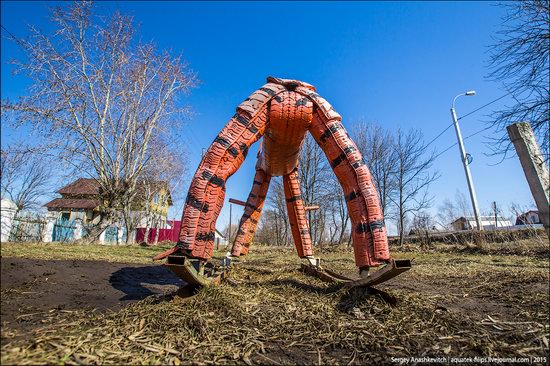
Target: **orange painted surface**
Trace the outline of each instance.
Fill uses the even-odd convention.
[[[274,97],[270,103],[269,127],[264,136],[263,143],[263,148],[259,160],[260,168],[272,176],[282,176],[288,174],[297,166],[300,148],[312,121],[313,113],[313,103],[307,98],[295,92],[290,91],[286,91]]]
[[[344,191],[351,220],[356,265],[360,267],[380,265],[390,258],[386,230],[377,194],[368,169],[364,163],[361,154],[343,127],[340,116],[329,103],[317,94],[314,87],[304,82],[269,77],[267,83],[238,106],[237,111],[213,142],[196,171],[184,207],[181,228],[177,247],[196,258],[209,259],[213,252],[215,224],[225,198],[225,182],[241,165],[250,146],[263,136],[263,145],[258,158],[256,175],[232,249],[232,255],[243,255],[248,253],[267,193],[271,176],[282,176],[293,238],[300,257],[314,255],[296,171],[300,148],[307,132],[311,133],[326,155]]]
[[[298,179],[297,167],[291,173],[283,176],[283,183],[287,208],[291,230],[295,244],[299,257],[312,256],[313,254],[313,249],[309,229],[309,224],[305,214],[305,211],[300,189],[300,183]]]
[[[233,256],[246,255],[252,242],[269,186],[271,176],[260,169],[258,169],[255,175],[252,188],[246,203],[243,215],[240,221],[238,231],[231,252]]]

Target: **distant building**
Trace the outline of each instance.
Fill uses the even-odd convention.
[[[85,223],[97,223],[99,220],[99,209],[100,204],[99,195],[99,185],[96,180],[92,179],[81,178],[63,187],[57,191],[62,197],[53,200],[45,204],[48,211],[59,212],[59,218],[66,220],[71,220],[80,219]]]
[[[228,244],[228,242],[224,235],[217,229],[215,229],[215,241],[216,249],[217,249],[222,246],[227,246]]]
[[[99,196],[100,190],[100,184],[94,179],[84,178],[80,178],[75,181],[60,189],[58,192],[62,197],[54,199],[45,205],[49,211],[58,212],[60,219],[67,220],[81,219],[83,223],[94,224],[99,222],[100,208],[101,201]],[[145,222],[154,220],[159,223],[156,227],[162,228],[166,226],[168,207],[172,205],[172,199],[166,182],[153,182],[151,183],[143,183],[138,185],[137,202],[133,205],[131,214],[134,216],[138,215]]]
[[[539,211],[533,210],[531,210],[517,216],[516,220],[515,225],[535,225],[542,224],[539,214]]]
[[[484,230],[492,230],[502,228],[508,228],[512,226],[510,220],[497,216],[496,223],[495,222],[495,216],[481,216],[480,218],[482,226]],[[452,222],[451,224],[454,230],[460,231],[463,230],[469,230],[476,229],[477,225],[475,217],[471,216],[461,217]]]

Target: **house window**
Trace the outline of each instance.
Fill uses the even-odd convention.
[[[155,204],[158,204],[159,200],[159,195],[157,192],[154,196],[153,201]]]
[[[61,216],[61,220],[64,220],[65,221],[70,219],[70,213],[68,212],[62,212]]]

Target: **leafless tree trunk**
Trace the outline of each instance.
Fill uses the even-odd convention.
[[[493,80],[502,82],[507,91],[513,96],[515,103],[493,114],[492,124],[498,137],[493,140],[493,149],[496,154],[507,152],[511,145],[507,135],[505,127],[510,124],[523,121],[528,121],[541,144],[543,157],[547,162],[550,157],[550,131],[548,127],[550,119],[550,91],[548,86],[550,74],[549,58],[550,54],[550,2],[546,0],[523,0],[503,4],[507,11],[502,23],[502,30],[498,32],[495,43],[490,47],[490,72],[489,77]]]
[[[390,197],[390,200],[397,206],[397,223],[400,238],[398,243],[403,244],[407,215],[415,213],[430,207],[432,199],[428,192],[428,186],[439,177],[439,173],[430,171],[436,157],[435,152],[429,152],[423,140],[422,132],[415,130],[411,130],[407,132],[397,130],[395,140],[395,156],[397,164],[396,176],[397,186],[397,193],[395,198]]]
[[[101,219],[95,233],[98,237],[114,216],[127,212],[126,207],[132,204],[138,182],[159,154],[155,147],[161,144],[172,154],[176,154],[174,133],[180,129],[185,108],[181,108],[177,98],[196,84],[196,77],[187,67],[181,56],[173,57],[166,51],[158,51],[152,43],[144,44],[134,39],[133,18],[117,13],[105,19],[93,15],[91,2],[75,2],[69,6],[52,10],[52,19],[56,29],[52,35],[45,34],[35,27],[30,27],[30,36],[27,40],[14,39],[26,54],[27,59],[14,62],[19,72],[25,74],[32,82],[28,95],[14,103],[2,101],[2,113],[15,113],[17,124],[31,124],[47,143],[50,152],[61,162],[74,169],[73,174],[80,175],[85,174],[96,179],[100,185]]]
[[[353,131],[355,143],[361,152],[366,163],[370,170],[379,195],[381,207],[385,217],[390,217],[390,198],[395,196],[398,187],[397,180],[397,165],[396,152],[394,144],[394,138],[391,133],[380,126],[375,124],[361,122],[356,125]]]
[[[158,244],[158,240],[160,232],[160,222],[159,224],[157,220],[156,233],[155,231],[154,245],[157,245]]]
[[[327,215],[331,217],[332,226],[330,230],[330,238],[329,242],[332,243],[342,244],[346,231],[348,230],[349,216],[342,188],[335,175],[329,182],[329,189],[330,195],[327,195],[325,200],[322,201],[329,206],[329,210],[327,210]]]
[[[330,194],[329,184],[333,173],[322,150],[311,136],[307,135],[301,148],[299,160],[299,178],[301,187],[301,191],[305,206],[318,204],[321,208],[316,211],[308,211],[308,219],[310,226],[310,234],[313,245],[318,244],[323,241],[326,212],[329,208],[330,204],[329,198]]]
[[[274,218],[275,234],[275,239],[276,245],[287,245],[291,242],[289,240],[290,228],[283,185],[282,178],[280,177],[274,177],[271,181],[271,185],[267,200],[268,205],[272,212]]]

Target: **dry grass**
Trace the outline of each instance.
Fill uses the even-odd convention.
[[[185,300],[169,297],[150,298],[131,305],[116,313],[95,313],[84,309],[74,312],[51,311],[43,316],[42,325],[29,334],[19,334],[16,328],[2,327],[2,364],[79,364],[84,363],[131,364],[343,364],[388,363],[392,357],[422,356],[443,357],[489,356],[496,357],[548,356],[549,320],[548,274],[549,268],[547,259],[523,256],[452,253],[393,253],[396,258],[413,258],[414,269],[381,287],[399,299],[397,306],[393,307],[374,297],[351,295],[339,288],[306,276],[297,271],[299,261],[291,250],[259,247],[231,273],[237,286],[227,284],[201,290],[198,295]],[[136,262],[149,259],[158,249],[127,247],[108,247],[78,246],[79,256],[96,259]],[[66,258],[68,249],[63,246],[52,255],[45,246],[35,245],[22,252],[20,247],[2,245],[2,255],[35,255],[44,258]],[[351,255],[344,250],[322,254],[325,265],[342,270],[353,270]]]
[[[452,244],[436,242],[429,244],[406,244],[399,250],[412,252],[447,253],[479,254],[500,255],[507,255],[526,256],[544,258],[550,258],[550,245],[547,236],[539,236],[528,240],[524,239],[511,242],[497,243],[486,242],[481,245],[477,245],[472,243],[464,244]]]
[[[100,260],[112,262],[133,263],[150,263],[154,255],[171,247],[164,245],[145,247],[134,245],[109,245],[87,244],[61,243],[2,243],[0,246],[0,253],[2,257],[13,257],[28,258],[52,260],[57,259],[80,260]]]

